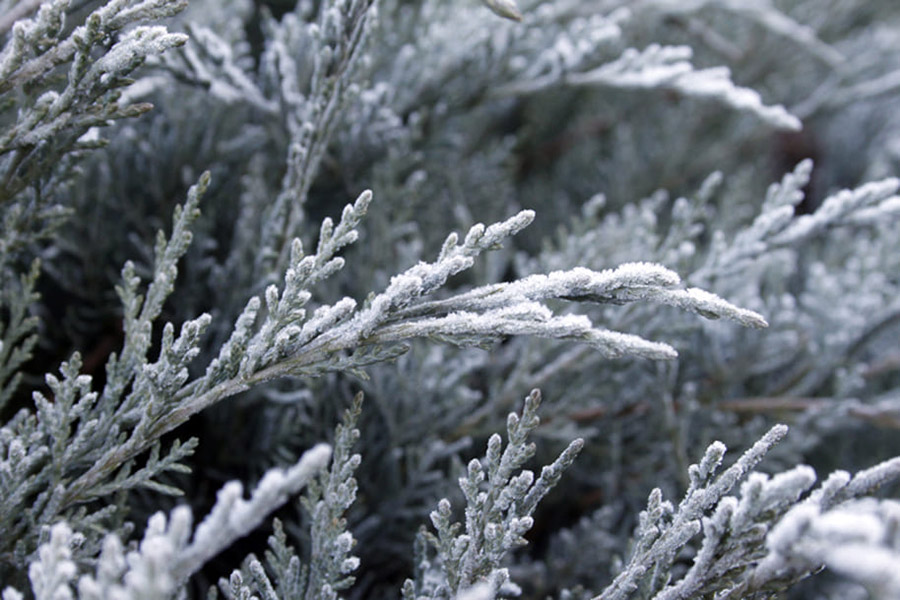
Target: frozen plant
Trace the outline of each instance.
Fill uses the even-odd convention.
[[[888,0],[667,1],[476,0],[0,0],[0,578],[3,598],[182,598],[210,594],[232,599],[585,597],[625,599],[897,596],[897,502],[888,497],[900,472],[900,419],[900,274],[899,16]],[[731,463],[725,447],[745,450]]]

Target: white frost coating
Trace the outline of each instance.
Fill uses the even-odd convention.
[[[196,529],[193,542],[181,551],[174,562],[177,581],[184,581],[213,556],[254,529],[274,510],[288,499],[290,495],[296,494],[317,472],[326,467],[331,455],[331,448],[326,444],[319,444],[304,453],[298,462],[288,470],[271,469],[265,474],[248,501],[241,499],[243,488],[239,482],[229,482],[219,491],[216,503],[206,518]]]
[[[851,223],[859,225],[875,225],[887,222],[892,219],[895,219],[900,213],[900,196],[891,196],[874,207],[859,210],[852,215],[849,220]]]
[[[822,508],[828,508],[834,498],[841,489],[845,488],[851,479],[851,475],[847,471],[839,470],[831,473],[828,478],[817,487],[810,495],[806,502]]]
[[[763,492],[758,502],[767,509],[772,506],[780,504],[788,504],[796,502],[800,494],[810,488],[816,481],[816,474],[814,469],[806,465],[800,465],[792,469],[775,475],[769,479],[763,487]]]
[[[698,288],[690,288],[686,290],[662,290],[658,292],[653,292],[652,299],[663,303],[694,312],[702,316],[715,319],[724,317],[736,321],[742,325],[755,328],[766,328],[768,324],[764,317],[753,311],[740,308],[709,292]],[[648,294],[648,299],[652,298]]]
[[[591,71],[569,75],[564,82],[573,85],[604,85],[612,87],[633,88],[667,87],[691,96],[715,99],[740,110],[752,112],[774,127],[798,131],[803,125],[781,105],[766,106],[758,93],[750,89],[737,86],[731,81],[729,68],[721,67],[697,70],[689,61],[693,54],[689,46],[670,47],[653,44],[641,51],[632,48],[625,51],[619,59]]]
[[[865,544],[852,543],[838,546],[832,545],[822,550],[822,561],[831,569],[844,576],[864,584],[875,592],[873,597],[884,598],[897,598],[900,593],[900,553],[885,548],[875,547]]]
[[[780,182],[771,184],[768,189],[761,211],[765,213],[778,206],[786,205],[797,206],[805,197],[803,189],[810,181],[814,162],[808,158],[799,162],[792,171],[785,174]]]
[[[626,263],[615,269],[610,269],[598,272],[580,266],[567,271],[555,271],[545,275],[533,275],[506,285],[501,294],[509,296],[518,295],[531,299],[555,298],[567,296],[592,296],[602,297],[622,288],[645,287],[670,287],[680,284],[680,278],[676,273],[660,265],[651,263]]]
[[[24,600],[24,595],[20,592],[14,588],[10,587],[6,587],[2,593],[2,600]]]
[[[514,305],[481,313],[462,311],[454,312],[443,317],[429,318],[384,327],[378,334],[385,339],[433,336],[455,336],[464,340],[474,337],[496,338],[509,335],[523,335],[580,341],[591,345],[610,358],[631,355],[657,359],[671,359],[677,357],[677,352],[669,345],[649,341],[634,335],[599,329],[595,329],[589,319],[582,315],[570,315],[556,316],[546,307],[536,302],[521,302]]]
[[[657,263],[625,263],[617,268],[599,272],[580,267],[565,271],[555,271],[545,275],[532,275],[514,282],[484,286],[446,300],[420,304],[399,313],[405,317],[424,316],[438,312],[481,312],[494,311],[516,304],[559,298],[576,301],[609,302],[617,303],[641,300],[664,303],[712,318],[729,318],[749,327],[766,327],[767,323],[762,316],[752,311],[740,308],[711,293],[698,289],[669,289],[681,282],[676,273]]]
[[[689,467],[688,471],[691,483],[689,489],[695,489],[706,482],[716,471],[720,465],[727,450],[725,444],[718,440],[711,443],[707,448],[700,462]]]
[[[678,355],[677,351],[670,345],[660,342],[649,341],[635,335],[612,331],[597,329],[593,329],[588,334],[588,342],[594,347],[606,352],[610,357],[618,357],[630,355],[662,360],[676,359]]]
[[[853,514],[838,510],[821,514],[815,521],[815,531],[817,535],[834,539],[856,540],[870,544],[878,544],[884,537],[884,522],[874,514]]]
[[[358,332],[359,337],[365,338],[381,323],[391,309],[395,306],[404,304],[418,296],[422,289],[422,278],[409,274],[415,267],[408,272],[393,276],[387,289],[373,299],[369,307],[358,313],[353,322],[353,329]]]
[[[852,190],[843,190],[827,198],[816,212],[810,215],[804,215],[796,219],[792,224],[771,241],[775,244],[794,244],[819,232],[855,212],[880,202],[890,200],[900,188],[900,179],[894,178],[889,178],[881,181],[868,183]],[[890,207],[895,203],[891,200]]]
[[[114,73],[126,71],[136,60],[140,60],[150,54],[159,54],[174,46],[184,44],[188,38],[185,34],[169,33],[164,26],[139,26],[129,31],[115,44],[111,50],[95,63],[90,72],[95,76],[101,73]]]
[[[306,343],[321,332],[331,327],[337,322],[349,315],[356,307],[356,301],[348,297],[345,297],[333,305],[320,307],[316,310],[313,315],[304,325],[295,343],[301,345]]]
[[[759,243],[764,238],[778,233],[790,224],[795,214],[795,208],[791,205],[781,205],[773,208],[760,214],[754,221],[750,228],[740,233],[737,238],[734,252],[745,249],[742,247],[750,244]],[[757,251],[762,251],[763,246]]]
[[[494,245],[499,243],[504,239],[513,236],[532,223],[535,217],[535,212],[532,210],[523,210],[515,215],[504,221],[493,224],[486,228],[480,241],[481,249],[487,249]],[[468,235],[466,241],[468,243]]]
[[[505,221],[485,227],[482,223],[471,227],[465,238],[462,246],[454,246],[456,237],[451,235],[445,243],[438,261],[434,263],[421,262],[404,272],[393,277],[387,289],[373,299],[369,307],[358,313],[349,327],[349,335],[354,335],[357,339],[368,337],[391,311],[409,304],[418,297],[432,292],[444,284],[449,277],[471,267],[474,262],[474,258],[484,250],[494,247],[504,239],[519,232],[534,220],[534,211],[523,210]]]
[[[495,596],[492,586],[485,582],[481,582],[460,591],[456,596],[456,600],[492,600]]]
[[[753,576],[755,582],[762,583],[790,567],[796,570],[813,570],[823,565],[866,586],[878,597],[897,597],[900,592],[900,551],[896,537],[896,524],[900,518],[900,502],[866,498],[848,502],[824,513],[809,501],[793,507],[770,532],[765,543],[771,553],[761,562]]]
[[[697,71],[693,71],[685,74],[672,83],[672,87],[688,95],[717,99],[735,108],[757,114],[772,125],[781,128],[791,130],[798,130],[802,129],[802,124],[798,118],[792,115],[781,105],[768,106],[764,104],[759,93],[754,90],[737,86],[731,81],[731,74],[729,69],[725,67],[718,67]]]
[[[877,465],[856,473],[842,492],[845,498],[859,496],[870,493],[886,482],[895,479],[900,473],[900,457],[896,457],[882,462]]]
[[[77,573],[77,568],[71,557],[71,546],[73,538],[73,533],[70,527],[64,521],[51,526],[49,541],[40,546],[37,553],[37,560],[29,564],[28,575],[36,600],[70,600],[73,596],[69,584]],[[6,588],[3,593],[5,597],[12,588]]]
[[[680,284],[680,279],[676,273],[658,264],[638,262],[624,264],[617,268],[598,272],[582,267],[578,267],[565,271],[555,271],[546,275],[542,274],[532,275],[510,283],[487,285],[457,296],[448,301],[431,303],[427,306],[437,308],[443,306],[466,310],[488,310],[508,305],[512,302],[533,301],[555,298],[601,302],[620,298],[614,294],[623,290],[673,286]]]

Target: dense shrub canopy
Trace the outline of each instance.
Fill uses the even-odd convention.
[[[900,474],[900,353],[900,178],[900,12],[889,0],[517,0],[191,0],[0,0],[0,576],[3,598],[157,599],[221,594],[228,598],[642,598],[900,598],[900,507],[889,486]]]

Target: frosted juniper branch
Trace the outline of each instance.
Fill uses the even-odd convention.
[[[24,44],[30,42],[31,29],[36,24],[42,28],[52,21],[58,23],[57,33],[61,29],[68,0],[55,0],[39,10],[36,23],[21,21],[13,26],[13,36],[0,56],[0,93],[6,92],[49,71],[54,68],[73,59],[79,51],[85,50],[84,43],[89,48],[111,33],[130,25],[151,20],[157,20],[177,14],[187,6],[186,0],[133,0],[109,4],[98,8],[87,18],[86,25],[79,26],[64,40],[51,46],[48,50],[29,60],[23,55]]]
[[[63,31],[68,0],[55,0],[44,4],[33,18],[19,21],[13,26],[12,35],[0,54],[0,98],[19,88],[35,86],[35,93],[45,89],[30,106],[19,111],[12,126],[0,133],[0,157],[7,154],[0,177],[0,203],[6,203],[57,165],[60,158],[80,145],[76,139],[93,126],[102,126],[113,120],[140,115],[152,107],[148,104],[118,105],[119,88],[129,83],[125,78],[150,55],[159,54],[186,41],[186,35],[169,33],[163,26],[140,26],[127,31],[98,57],[93,55],[113,35],[127,26],[176,14],[188,4],[185,0],[135,0],[112,3],[98,8],[64,40],[58,40]],[[70,62],[66,85],[59,93],[47,84],[52,71]]]
[[[177,579],[184,580],[222,549],[228,547],[234,540],[244,536],[260,524],[266,516],[309,483],[321,469],[326,466],[331,455],[331,448],[326,444],[319,444],[304,453],[298,462],[288,470],[270,469],[262,478],[248,501],[241,500],[242,486],[235,482],[222,488],[218,495],[217,502],[206,518],[196,529],[192,543],[182,551],[174,569]]]
[[[521,468],[534,454],[536,446],[528,441],[529,434],[541,423],[537,411],[541,401],[540,390],[533,390],[526,398],[521,415],[510,413],[507,419],[507,443],[505,447],[499,434],[490,436],[484,458],[470,460],[465,477],[460,477],[459,484],[466,498],[466,505],[463,523],[453,522],[451,503],[444,497],[430,516],[437,534],[423,532],[419,535],[435,547],[437,565],[428,572],[422,572],[419,564],[415,579],[407,579],[403,586],[403,597],[408,600],[424,597],[438,598],[453,597],[478,583],[487,583],[490,589],[486,597],[493,598],[509,580],[509,573],[501,565],[507,553],[514,548],[527,543],[523,536],[533,525],[532,515],[538,504],[558,482],[563,472],[571,465],[584,446],[583,439],[576,439],[549,465],[543,467],[540,476],[535,480],[533,472]]]
[[[317,38],[325,38],[320,52],[315,55],[315,67],[310,87],[310,98],[304,102],[305,121],[298,121],[294,115],[289,115],[289,129],[293,130],[286,173],[282,182],[282,190],[274,208],[275,212],[286,212],[281,231],[282,244],[274,268],[276,272],[283,271],[288,260],[292,240],[303,217],[303,206],[337,122],[337,112],[344,102],[347,89],[351,82],[350,76],[363,50],[366,37],[375,8],[375,0],[350,0],[340,5],[340,10],[322,4],[319,28],[314,31]]]
[[[596,329],[585,316],[557,316],[536,300],[559,298],[597,300],[648,296],[707,315],[728,316],[748,325],[763,326],[766,322],[757,314],[734,307],[710,294],[667,289],[679,280],[672,271],[652,265],[627,265],[614,272],[596,273],[583,269],[528,278],[511,284],[481,288],[462,295],[458,308],[452,298],[441,305],[422,303],[424,297],[442,287],[449,277],[474,265],[474,258],[530,224],[535,214],[525,210],[506,221],[486,227],[480,224],[472,227],[461,243],[455,233],[448,236],[435,263],[421,263],[394,277],[387,289],[356,311],[356,303],[347,297],[331,306],[320,307],[309,319],[303,307],[311,296],[306,288],[343,267],[342,259],[333,256],[337,250],[356,239],[355,227],[367,210],[370,196],[367,192],[344,210],[342,220],[335,228],[328,219],[323,224],[316,255],[304,256],[298,241],[294,243],[282,293],[273,285],[265,292],[267,315],[257,332],[251,333],[260,304],[252,299],[236,324],[235,332],[205,376],[172,392],[148,417],[140,421],[127,442],[114,449],[74,483],[69,496],[71,502],[84,490],[92,489],[119,464],[141,452],[152,441],[214,403],[263,382],[288,375],[313,376],[332,369],[353,370],[354,358],[339,360],[342,353],[368,347],[377,348],[418,337],[431,337],[455,343],[470,344],[512,335],[532,335],[587,343],[609,357],[632,355],[653,358],[672,358],[677,354],[670,346],[627,334]],[[415,318],[433,313],[437,305],[447,314]],[[368,364],[363,356],[355,364]]]
[[[190,226],[199,216],[199,201],[210,183],[210,175],[207,171],[200,178],[197,184],[191,187],[185,205],[176,207],[173,220],[173,229],[168,241],[160,231],[156,243],[153,279],[148,286],[145,298],[138,294],[139,279],[134,275],[134,265],[128,262],[123,269],[123,285],[116,289],[126,309],[123,326],[125,338],[121,355],[110,357],[107,367],[107,382],[102,393],[101,408],[105,413],[120,415],[134,408],[140,400],[133,394],[129,395],[130,401],[119,402],[126,388],[138,374],[139,367],[146,363],[146,354],[150,346],[152,324],[159,315],[166,298],[172,293],[177,275],[177,262],[186,251],[192,239]]]
[[[793,171],[784,175],[781,182],[770,185],[760,214],[745,228],[739,231],[731,243],[727,243],[721,231],[714,234],[712,246],[705,263],[691,275],[691,280],[705,285],[712,277],[737,273],[751,260],[780,248],[796,247],[836,227],[854,224],[854,218],[863,217],[863,223],[896,217],[896,206],[900,189],[900,179],[890,178],[864,184],[852,190],[845,189],[827,197],[813,214],[796,216],[796,208],[804,197],[803,189],[809,182],[813,166],[812,160],[806,159],[797,164]]]
[[[540,309],[536,306],[527,305],[526,303],[523,303],[515,310],[519,311],[514,314],[506,313],[499,315],[490,315],[488,319],[493,319],[501,317],[511,322],[511,326],[516,326],[514,322],[516,319],[523,320],[526,316],[529,318],[540,315]],[[272,345],[259,353],[260,363],[251,367],[249,367],[247,372],[251,374],[255,373],[259,370],[258,365],[269,365],[270,366],[278,363],[283,357],[279,354],[280,350],[276,344],[272,344]],[[293,338],[289,335],[284,336],[286,346],[284,348],[289,352],[295,349],[299,343],[298,340],[302,338],[302,333],[301,336],[297,338]],[[375,332],[379,332],[384,333],[384,328],[394,325],[402,326],[403,323],[389,319],[375,327]],[[257,305],[258,314],[253,315],[254,319],[258,316],[261,321],[266,315],[266,310],[265,305],[263,300],[257,300]],[[334,355],[349,363],[353,360],[356,360],[355,357],[346,356],[343,352],[338,352]],[[435,316],[424,313],[418,318],[424,319],[433,318],[442,318],[449,315],[443,315]],[[323,320],[327,317],[329,318],[334,315],[334,311],[330,312],[326,311],[321,316]],[[659,450],[658,445],[654,445],[651,443],[650,447],[651,451],[651,455]],[[230,376],[223,375],[223,381],[225,381],[238,378],[238,376]],[[625,230],[626,234],[630,235],[634,233],[633,229],[626,227],[621,228]],[[192,394],[195,392],[200,393],[201,388],[206,390],[199,385],[192,389]],[[301,332],[304,325],[303,317],[299,319],[297,325],[301,326]],[[335,364],[326,362],[323,368],[333,368]],[[399,336],[408,335],[408,332],[402,331],[394,332]],[[250,332],[251,336],[256,331],[255,327],[260,324],[254,321],[253,325],[254,329]],[[467,319],[465,315],[457,315],[461,321],[466,321]],[[173,347],[174,345],[174,340],[172,339],[174,336],[170,329],[169,337],[172,342]],[[132,412],[129,414],[129,418],[141,418]],[[477,316],[479,316],[477,312],[472,310],[458,312],[469,312]],[[252,310],[241,316],[250,319],[250,313]],[[747,283],[753,285],[754,280],[748,277]],[[707,148],[715,148],[715,144],[709,144]],[[555,179],[553,183],[562,183],[559,179]],[[282,298],[276,298],[275,304],[280,302]],[[284,331],[273,330],[276,335]],[[467,326],[465,322],[462,322],[459,327]],[[318,362],[316,368],[318,368],[324,364]],[[643,436],[637,438],[641,440],[640,444],[643,444]],[[209,128],[208,130],[211,134],[215,128]],[[271,356],[267,357],[267,352],[272,352]],[[210,378],[210,383],[214,384],[213,378]],[[439,325],[434,325],[435,329],[439,327]],[[448,85],[447,92],[451,91]],[[662,319],[657,319],[657,322],[664,320]],[[421,36],[427,39],[427,35]],[[473,339],[477,342],[477,336]],[[83,557],[88,553],[82,553]],[[333,307],[322,307],[327,309]],[[649,439],[654,437],[651,434]],[[689,379],[686,383],[691,383]],[[423,60],[421,61],[424,63],[427,61]],[[497,310],[502,307],[496,307]],[[424,330],[424,324],[422,329],[420,331]],[[310,313],[312,313],[312,309],[310,309]],[[587,377],[585,377],[585,381],[587,381]],[[553,431],[557,431],[555,427]],[[351,316],[346,318],[353,318]],[[5,3],[9,5],[9,2]],[[460,339],[464,339],[461,336]],[[168,349],[172,351],[172,348]],[[600,385],[605,385],[601,383]],[[577,391],[573,393],[578,393]],[[663,148],[664,152],[665,148]],[[302,347],[301,343],[300,347]]]
[[[341,424],[336,426],[332,461],[330,469],[322,472],[318,481],[311,482],[300,501],[312,520],[310,531],[310,562],[305,596],[306,600],[314,600],[328,596],[351,586],[355,579],[351,574],[359,565],[359,558],[350,553],[356,541],[347,527],[347,521],[344,515],[356,499],[357,483],[353,476],[362,459],[360,454],[351,451],[360,434],[356,426],[362,407],[363,396],[361,392],[354,397],[351,407],[346,411]]]
[[[100,600],[104,598],[171,598],[183,587],[187,579],[211,558],[260,525],[271,513],[304,487],[328,464],[331,448],[321,443],[305,452],[294,465],[286,469],[277,468],[268,470],[246,501],[243,497],[243,486],[235,480],[226,484],[219,490],[216,502],[204,520],[192,531],[192,515],[189,507],[181,506],[174,509],[168,517],[162,512],[155,513],[149,520],[140,545],[128,549],[116,535],[107,535],[93,573],[81,575],[77,581],[78,597],[84,600]],[[83,534],[75,533],[64,520],[53,525],[49,532],[49,540],[42,545],[29,567],[29,578],[36,598],[73,598],[72,588],[79,573],[72,555],[73,548],[84,541]],[[7,587],[3,591],[4,600],[20,600],[24,597],[15,588]]]
[[[267,97],[254,77],[239,66],[239,62],[231,45],[210,28],[190,21],[187,26],[191,41],[178,49],[176,56],[180,58],[182,63],[176,63],[170,53],[164,54],[160,63],[160,67],[171,73],[177,80],[208,88],[210,95],[222,100],[227,104],[240,101],[250,105],[257,111],[274,118],[280,117],[283,108],[275,98]]]
[[[725,67],[697,69],[690,63],[692,48],[685,46],[662,46],[654,44],[642,50],[628,48],[618,59],[588,71],[552,73],[499,86],[493,93],[499,96],[531,94],[556,86],[605,86],[629,89],[642,88],[669,88],[689,96],[716,99],[736,109],[751,112],[774,127],[791,130],[801,130],[801,122],[781,105],[766,106],[757,92],[748,88],[736,86],[730,79],[730,71]]]
[[[177,276],[176,264],[190,243],[189,225],[198,214],[196,205],[210,178],[206,173],[188,194],[188,201],[176,210],[171,239],[159,234],[153,278],[144,301],[137,292],[139,282],[131,265],[123,269],[126,282],[119,289],[125,308],[125,345],[121,358],[112,357],[107,364],[107,384],[102,394],[91,389],[92,377],[81,372],[82,360],[77,352],[60,366],[61,377],[49,372],[44,379],[52,393],[33,392],[34,410],[23,408],[1,428],[5,457],[0,463],[5,475],[0,486],[0,494],[7,509],[0,517],[3,567],[20,565],[36,545],[40,527],[57,521],[73,504],[137,487],[149,487],[168,494],[178,491],[152,479],[164,471],[185,471],[179,461],[192,452],[197,440],[172,444],[162,458],[158,439],[144,436],[149,422],[154,422],[166,408],[164,398],[187,381],[187,364],[196,356],[198,339],[210,317],[204,316],[184,324],[177,339],[172,324],[164,326],[160,354],[155,362],[148,361],[153,323],[157,318]],[[87,524],[110,517],[120,505],[115,503],[84,512],[79,518]],[[104,466],[103,474],[88,491],[77,486],[77,478],[99,464]],[[127,460],[148,449],[147,461],[137,470]],[[121,454],[123,447],[132,453]]]
[[[172,232],[168,240],[160,231],[156,243],[153,277],[143,298],[138,292],[140,280],[134,273],[134,266],[128,262],[123,269],[123,283],[117,290],[125,307],[124,324],[125,337],[121,356],[112,355],[106,364],[107,381],[102,393],[91,410],[90,419],[85,415],[74,437],[75,446],[91,448],[92,465],[88,472],[97,469],[102,475],[94,479],[89,487],[79,486],[84,473],[67,487],[62,507],[88,500],[87,492],[103,491],[101,482],[127,461],[151,446],[157,438],[145,435],[150,421],[160,418],[167,407],[165,396],[182,387],[188,378],[187,365],[198,353],[199,338],[211,318],[207,314],[184,324],[176,341],[171,323],[165,326],[159,360],[148,365],[147,354],[151,345],[152,325],[159,315],[166,299],[173,291],[177,272],[177,262],[187,250],[192,238],[190,226],[199,215],[198,204],[211,179],[207,171],[190,190],[185,204],[175,208]],[[123,431],[132,424],[135,428],[129,432]],[[99,438],[94,444],[88,443],[90,438]],[[111,440],[117,440],[120,444],[109,446]],[[126,435],[126,439],[118,440],[120,435]]]
[[[670,305],[699,314],[708,318],[729,318],[745,326],[760,328],[768,326],[765,320],[756,313],[733,306],[712,294],[695,288],[685,290],[673,289],[682,282],[676,273],[659,265],[650,263],[627,263],[616,268],[598,272],[579,267],[566,271],[555,271],[547,275],[533,275],[510,283],[488,285],[446,300],[420,304],[412,308],[398,311],[398,318],[408,318],[438,313],[450,313],[463,310],[495,310],[520,302],[558,298],[567,300],[619,304],[641,300],[648,300]]]
[[[750,591],[771,586],[770,580],[796,581],[823,567],[863,585],[873,598],[897,598],[900,592],[900,549],[896,537],[896,527],[900,517],[900,504],[893,500],[880,500],[864,498],[823,512],[811,504],[800,504],[789,512],[767,536],[766,544],[771,553],[760,564],[747,587]]]
[[[351,88],[355,89],[357,69],[376,10],[376,0],[349,0],[341,3],[319,3],[316,21],[308,24],[299,15],[300,7],[279,20],[269,19],[264,23],[268,39],[256,72],[245,71],[238,65],[232,47],[211,30],[197,26],[191,28],[194,41],[182,50],[177,60],[167,56],[163,65],[180,79],[210,87],[211,93],[228,103],[240,101],[263,113],[277,138],[287,133],[284,172],[275,201],[267,201],[258,225],[252,233],[243,230],[236,234],[248,239],[232,246],[235,252],[252,250],[253,267],[247,270],[255,280],[244,287],[246,293],[256,293],[268,282],[271,274],[284,272],[289,264],[293,245],[305,218],[305,202],[349,95]],[[240,262],[236,253],[225,262],[227,269]]]
[[[645,576],[653,577],[653,566],[658,563],[665,564],[673,559],[677,551],[701,530],[700,519],[705,511],[713,506],[731,490],[764,456],[787,432],[787,426],[777,425],[740,457],[737,462],[712,480],[713,475],[721,462],[725,449],[724,444],[716,443],[710,446],[701,462],[690,469],[691,483],[682,501],[674,512],[670,503],[663,501],[660,490],[656,489],[651,493],[647,510],[641,514],[641,521],[635,536],[635,546],[624,569],[595,600],[623,600],[631,594]]]
[[[764,523],[757,531],[752,561],[738,556],[740,577],[736,585],[723,591],[722,598],[743,598],[762,590],[782,589],[825,566],[840,574],[857,580],[876,592],[879,597],[894,597],[900,589],[896,575],[900,554],[895,535],[899,505],[893,501],[881,501],[864,497],[882,485],[900,477],[900,459],[894,458],[852,475],[844,471],[835,471],[806,497],[798,502],[796,490],[808,488],[815,477],[808,467],[798,467],[792,470],[796,475],[806,468],[805,482],[796,481],[792,486],[786,477],[791,471],[776,476],[767,482],[765,476],[756,474],[755,480],[743,484],[741,505],[756,504],[755,519]],[[779,478],[790,491],[787,499],[782,495],[780,506],[767,506],[765,501],[778,498],[779,494],[746,489],[755,483],[774,484]],[[739,510],[732,513],[725,534],[747,525]],[[734,542],[726,542],[724,546],[734,546]]]

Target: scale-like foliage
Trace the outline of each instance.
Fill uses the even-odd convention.
[[[890,1],[576,0],[522,1],[277,0],[0,0],[0,576],[3,598],[163,599],[210,593],[231,599],[584,597],[600,599],[765,598],[799,589],[807,597],[900,595],[897,502],[875,495],[900,476],[898,334],[900,330],[899,153],[900,21]],[[267,548],[253,535],[279,510]],[[725,444],[747,450],[725,469]],[[812,577],[824,567],[840,578]],[[193,509],[208,514],[195,528]]]

